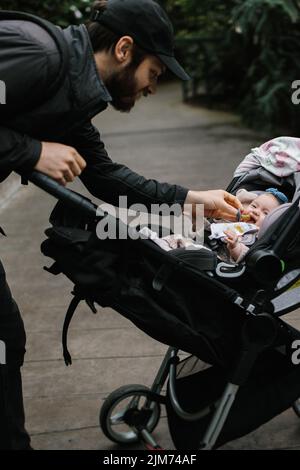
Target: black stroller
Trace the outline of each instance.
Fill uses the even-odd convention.
[[[101,211],[96,215],[96,206],[78,194],[60,187],[43,175],[32,174],[31,181],[60,199],[51,215],[52,227],[46,230],[47,239],[42,243],[42,252],[55,261],[47,270],[56,275],[63,272],[74,284],[73,297],[66,315],[63,331],[63,348],[66,365],[72,362],[67,347],[67,329],[78,303],[84,300],[95,313],[95,304],[112,307],[153,338],[170,346],[150,389],[142,385],[127,385],[111,393],[105,401],[100,412],[100,425],[105,435],[114,442],[125,445],[142,440],[149,449],[160,449],[152,434],[159,420],[161,403],[166,405],[170,432],[176,449],[212,449],[248,433],[290,407],[300,416],[300,370],[298,356],[300,333],[281,319],[283,315],[296,309],[300,304],[300,221],[299,201],[300,197],[300,174],[296,173],[290,178],[277,178],[261,169],[248,172],[233,180],[227,190],[234,193],[240,188],[263,190],[272,185],[284,191],[292,202],[279,207],[267,217],[272,223],[251,248],[242,263],[235,265],[221,262],[214,251],[178,249],[166,252],[149,240],[133,237],[117,240],[99,240],[96,235],[96,221],[110,221],[111,216]],[[116,220],[120,232],[127,233],[131,228]],[[183,351],[189,355],[180,360],[179,351]],[[161,393],[167,382],[167,393]]]

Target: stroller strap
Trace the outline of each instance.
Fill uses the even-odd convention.
[[[66,366],[71,365],[72,363],[72,359],[67,346],[67,338],[68,334],[69,326],[73,317],[78,306],[81,301],[85,300],[87,304],[93,313],[97,313],[97,310],[92,300],[82,293],[75,287],[72,293],[74,297],[73,298],[70,303],[65,316],[62,333],[62,339],[63,355]]]
[[[74,294],[74,296],[69,305],[64,321],[62,335],[62,339],[63,353],[64,359],[66,366],[71,365],[72,363],[72,359],[67,347],[67,336],[70,323],[77,308],[80,302],[83,300],[81,296]]]

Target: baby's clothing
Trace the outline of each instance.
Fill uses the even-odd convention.
[[[248,247],[252,245],[257,240],[258,227],[254,224],[249,224],[245,222],[241,222],[231,223],[225,220],[221,220],[211,223],[206,219],[205,230],[210,233],[209,239],[211,240],[215,239],[223,243],[216,243],[216,245],[213,249],[217,252],[219,258],[223,261],[236,263],[241,261],[249,249]],[[223,230],[231,230],[241,236],[240,240],[243,245],[239,258],[235,261],[231,259],[225,240],[226,236]],[[254,192],[250,192],[245,189],[238,190],[236,195],[245,208],[259,195]]]
[[[244,209],[259,195],[258,193],[254,192],[245,190],[247,189],[242,188],[237,191],[236,196],[243,205]]]
[[[234,261],[236,263],[237,263],[241,262],[243,258],[244,258],[246,254],[249,250],[249,248],[250,247],[246,246],[242,241],[240,249],[240,253],[237,259],[235,260],[231,260]]]
[[[226,262],[230,262],[239,263],[244,257],[249,249],[249,246],[253,245],[257,238],[258,229],[257,225],[240,222],[238,223],[212,223],[210,227],[212,234],[208,237],[212,240],[219,240],[223,243],[217,245],[216,249],[219,258]],[[236,233],[240,236],[241,247],[241,251],[239,255],[238,259],[234,260],[231,257],[228,249],[226,245],[226,236],[224,232],[226,230],[230,230]]]
[[[210,233],[209,238],[223,241],[224,243],[220,244],[213,250],[217,252],[219,258],[227,262],[233,262],[229,254],[224,240],[226,236],[223,230],[232,230],[242,237],[240,240],[244,246],[238,260],[234,262],[239,262],[245,255],[249,248],[256,240],[258,229],[256,225],[243,222],[230,223],[226,221],[218,221],[218,223],[211,223],[205,218],[205,231]],[[183,248],[191,250],[194,249],[209,249],[201,244],[197,243],[191,238],[184,237],[178,234],[170,235],[160,238],[156,232],[151,230],[147,227],[144,227],[140,230],[140,234],[144,237],[150,239],[164,250],[169,251],[174,249]],[[237,192],[237,196],[244,206],[251,203],[258,195],[257,193],[246,191],[245,189],[241,189]]]
[[[258,227],[254,224],[243,222],[237,222],[235,223],[213,223],[210,225],[211,235],[208,237],[211,239],[220,239],[221,241],[225,241],[226,237],[225,231],[229,230],[233,232],[239,236],[241,242],[247,245],[252,245],[256,239],[256,235],[258,231]]]
[[[151,239],[155,243],[163,249],[163,250],[168,251],[179,248],[183,248],[191,250],[204,249],[210,250],[209,249],[200,244],[195,243],[194,239],[188,238],[178,234],[165,236],[166,237],[159,238],[157,233],[151,230],[147,227],[143,227],[139,232],[143,237]]]

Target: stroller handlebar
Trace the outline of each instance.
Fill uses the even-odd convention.
[[[88,216],[88,217],[95,218],[97,214],[97,206],[72,190],[64,187],[50,177],[44,174],[37,171],[33,171],[30,175],[26,175],[26,179],[28,180],[38,187],[59,200],[64,202],[68,206],[76,209]]]

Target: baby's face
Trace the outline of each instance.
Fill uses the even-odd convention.
[[[274,209],[280,205],[280,204],[274,196],[270,194],[262,194],[256,198],[251,202],[247,208],[247,212],[251,218],[248,222],[253,223],[259,227],[260,227],[263,221],[268,214]]]

